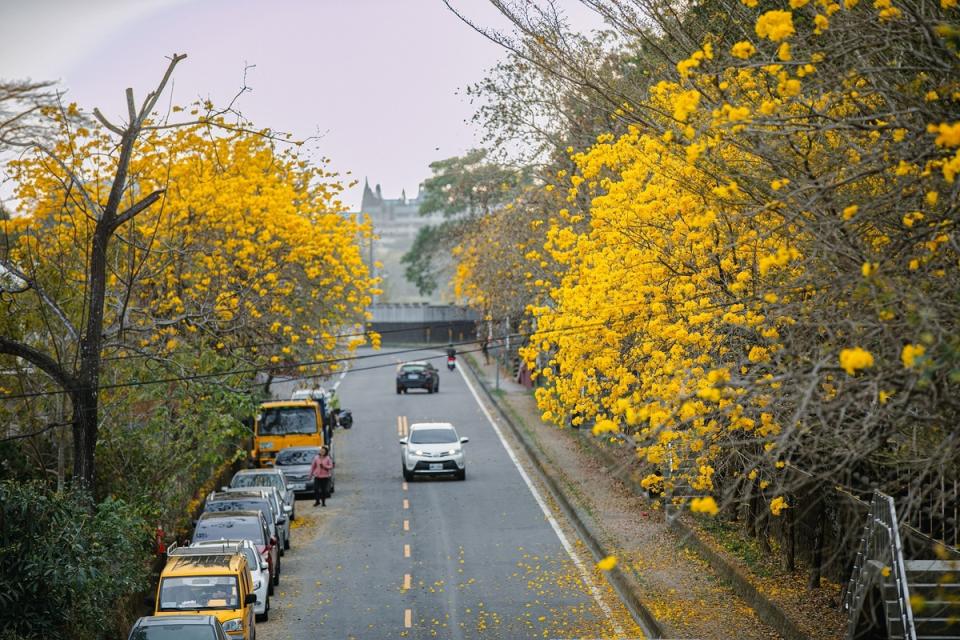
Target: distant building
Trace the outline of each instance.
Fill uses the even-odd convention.
[[[441,213],[424,216],[419,213],[422,196],[420,189],[416,197],[408,199],[404,190],[398,199],[384,199],[379,183],[372,190],[365,179],[360,211],[370,216],[377,238],[366,252],[366,259],[381,262],[383,267],[376,272],[383,280],[381,287],[385,293],[377,298],[377,302],[399,303],[404,302],[439,302],[448,297],[446,293],[448,287],[443,286],[430,297],[421,295],[414,284],[408,282],[405,276],[405,265],[400,262],[401,258],[411,247],[419,229],[427,225],[440,223],[445,219]]]

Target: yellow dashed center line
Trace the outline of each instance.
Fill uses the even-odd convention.
[[[403,508],[406,509],[404,510],[409,509],[409,501],[408,499],[404,499],[403,502]]]
[[[404,558],[410,558],[411,556],[411,547],[408,543],[404,545],[404,550],[403,552]]]
[[[403,433],[403,429],[402,418],[401,416],[398,416],[397,421],[397,434],[402,437]]]
[[[402,484],[402,489],[403,491],[407,491],[408,490],[408,486],[407,482],[404,481]]]
[[[404,575],[403,584],[403,588],[404,590],[408,590],[411,588],[412,578],[410,574],[406,574]]]
[[[402,436],[408,436],[409,432],[408,420],[406,416],[401,416],[401,421]]]
[[[404,613],[404,624],[405,628],[412,628],[412,609],[406,609]]]
[[[405,531],[409,531],[409,520],[404,520],[403,523],[403,530]]]

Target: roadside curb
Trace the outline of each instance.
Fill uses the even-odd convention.
[[[534,465],[541,479],[547,487],[552,497],[574,527],[596,562],[610,555],[603,547],[576,507],[572,505],[560,488],[558,483],[541,462],[530,439],[508,414],[491,391],[482,376],[478,374],[472,358],[463,358],[468,365],[471,375],[483,391],[487,399],[496,410],[502,420],[508,427]],[[636,595],[639,589],[633,577],[625,573],[618,566],[605,573],[606,577],[635,621],[644,631],[649,638],[660,638],[664,636],[662,626]]]
[[[762,594],[736,566],[729,562],[700,538],[692,528],[678,518],[668,521],[668,528],[678,536],[679,543],[689,548],[699,555],[720,577],[728,582],[733,591],[745,601],[756,613],[758,618],[777,632],[786,640],[813,640],[804,633],[790,620],[781,607]],[[623,471],[618,461],[589,437],[581,437],[580,441],[588,446],[594,451],[607,467],[607,471],[639,495],[647,494],[631,476]]]

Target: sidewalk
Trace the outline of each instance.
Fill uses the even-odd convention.
[[[754,611],[721,580],[700,557],[681,545],[665,523],[662,511],[651,509],[649,502],[609,474],[595,452],[585,446],[576,432],[543,423],[531,392],[511,379],[501,370],[499,378],[499,392],[494,391],[504,409],[531,440],[540,459],[603,545],[618,556],[621,568],[631,570],[640,591],[637,596],[662,625],[666,637],[713,639],[768,639],[782,637],[758,619]],[[491,390],[495,388],[497,375],[494,365],[483,365],[482,358],[473,357],[471,365]]]

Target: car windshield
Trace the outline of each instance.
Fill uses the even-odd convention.
[[[230,486],[232,488],[255,487],[275,487],[279,490],[283,490],[283,479],[275,473],[257,473],[255,474],[238,474],[233,477]]]
[[[186,578],[164,578],[160,583],[160,611],[196,611],[202,609],[237,609],[240,605],[240,599],[236,576],[193,576]]]
[[[192,576],[190,577],[169,577],[162,580],[160,590],[160,611],[182,610],[225,609],[237,609],[239,605],[239,593],[237,580],[236,576]]]
[[[402,372],[422,372],[426,370],[426,367],[423,365],[402,365]]]
[[[425,429],[416,429],[411,431],[409,442],[417,444],[434,444],[453,443],[458,441],[456,433],[453,429],[445,428],[427,428]]]
[[[183,624],[170,623],[161,625],[153,625],[136,629],[129,640],[216,640],[218,636],[212,626],[204,624]]]
[[[260,521],[250,517],[222,518],[201,519],[198,523],[193,537],[194,541],[229,539],[244,539],[253,541],[257,545],[266,545]]]
[[[248,511],[257,510],[261,511],[268,520],[272,518],[272,507],[267,499],[254,499],[227,499],[210,501],[204,506],[204,511],[211,512],[234,511]]]
[[[306,465],[311,464],[313,460],[320,448],[307,450],[284,450],[278,453],[274,464],[278,466],[293,465]]]
[[[318,424],[316,408],[311,407],[277,407],[264,410],[258,425],[258,435],[262,436],[269,435],[310,434],[318,433]]]

